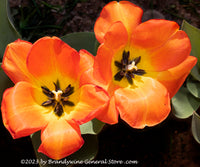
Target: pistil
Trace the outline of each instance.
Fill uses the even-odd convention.
[[[54,93],[54,97],[57,102],[60,102],[61,100],[61,95],[64,93],[60,90],[57,91],[53,90],[52,93]]]

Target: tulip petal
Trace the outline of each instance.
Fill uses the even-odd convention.
[[[27,67],[30,73],[36,77],[38,79],[41,77],[50,76],[55,83],[59,75],[63,76],[67,76],[76,79],[78,75],[79,70],[78,66],[80,59],[78,52],[62,41],[59,38],[55,37],[49,38],[51,37],[43,37],[34,43],[31,49],[27,59]]]
[[[50,122],[49,123],[46,128],[43,129],[41,133],[41,140],[42,142],[38,150],[38,152],[41,152],[45,154],[49,157],[57,160],[60,159],[61,159],[73,153],[79,149],[80,149],[84,142],[81,136],[80,130],[77,124],[71,121],[72,122],[67,122],[66,120],[62,119],[55,119]]]
[[[106,92],[101,88],[97,86],[87,84],[89,85],[84,85],[79,89],[81,89],[80,92],[79,101],[74,110],[75,111],[71,111],[69,115],[65,118],[68,120],[75,120],[80,124],[86,123],[87,122],[94,118],[107,103],[109,100],[109,98]]]
[[[98,73],[94,74],[94,69],[92,68],[90,69],[89,69],[82,74],[80,78],[80,86],[84,85],[85,84],[92,84],[97,85],[101,87],[102,87],[104,86],[102,78]]]
[[[115,91],[115,96],[116,106],[119,111],[121,118],[128,123],[131,127],[136,128],[143,128],[146,126],[153,126],[159,123],[165,119],[168,115],[170,111],[170,100],[168,92],[166,88],[161,84],[157,81],[151,78],[146,77],[142,77],[142,81],[133,89],[129,88],[121,88]]]
[[[94,56],[87,51],[83,49],[79,51],[80,59],[80,69],[79,74],[83,74],[81,73],[93,67],[94,61]]]
[[[113,95],[110,100],[110,101],[107,106],[103,109],[102,110],[96,118],[105,123],[112,124],[114,124],[118,123],[118,118],[119,114],[116,108],[115,103],[115,99]]]
[[[128,41],[128,34],[126,29],[122,22],[118,21],[111,25],[111,26],[107,32],[104,37],[104,45],[108,48],[112,49],[113,50],[120,50],[118,49],[126,45]]]
[[[106,32],[105,39],[105,43],[104,43],[98,48],[97,55],[95,58],[94,65],[94,71],[95,77],[97,74],[97,78],[102,78],[105,82],[105,84],[110,82],[110,81],[112,78],[111,64],[114,53],[123,48],[127,44],[128,40],[128,35],[124,26],[121,22],[116,22],[116,23],[112,25],[107,33]]]
[[[45,113],[48,111],[43,107],[37,104],[33,96],[33,92],[35,91],[31,84],[21,81],[23,82],[19,82],[12,88],[10,88],[5,91],[3,95],[2,105],[1,108],[3,120],[5,126],[9,131],[11,134],[13,138],[17,138],[26,136],[31,134],[39,130],[46,125],[48,121],[47,121]]]
[[[134,31],[133,30],[131,42],[133,46],[146,49],[153,49],[157,48],[161,46],[175,33],[179,30],[179,26],[176,22],[164,20],[152,19],[151,20],[141,23],[139,26],[138,25]]]
[[[97,55],[94,60],[95,60],[94,63],[94,75],[96,78],[100,78],[98,80],[102,81],[104,84],[108,84],[112,78],[112,72],[110,67],[111,67],[112,58],[113,54],[112,50],[109,49],[103,45],[101,45],[98,50]]]
[[[177,92],[181,86],[184,82],[187,76],[189,75],[190,71],[194,66],[197,62],[197,58],[192,56],[189,56],[187,59],[177,66],[166,71],[160,72],[158,72],[156,77],[154,78],[160,82],[167,88],[169,93],[170,93],[170,98],[172,98]]]
[[[120,21],[124,24],[127,30],[129,35],[131,34],[134,29],[141,21],[142,16],[143,12],[141,8],[127,1],[123,1],[119,2],[113,1],[106,5],[102,10],[100,14],[100,16],[97,20],[94,27],[94,31],[97,39],[101,44],[103,41],[104,36],[109,29],[111,25],[115,22]]]
[[[116,109],[114,97],[113,95],[111,98],[104,107],[102,107],[100,112],[99,113],[96,117],[98,119],[103,122],[110,124],[114,124],[118,122],[118,116],[119,114],[117,110]],[[107,90],[108,94],[113,94],[113,92],[119,87],[111,83],[109,85],[105,85],[102,80],[96,77],[98,76],[94,74],[93,69],[90,69],[84,73],[81,78],[80,81],[81,84],[92,84],[97,85],[101,87],[105,90]]]
[[[155,70],[156,71],[163,71],[176,66],[178,65],[186,59],[190,54],[191,50],[191,46],[190,41],[187,35],[184,31],[178,31],[161,47],[154,52],[150,55],[151,63]]]
[[[32,46],[32,44],[28,42],[18,39],[18,40],[14,42],[9,44],[6,49],[5,52],[3,59],[2,66],[1,66],[5,72],[14,83],[21,81],[29,81],[30,79],[30,75],[27,69],[26,64],[26,59],[29,52]]]
[[[143,23],[138,26],[133,33],[131,41],[131,45],[134,49],[133,48],[132,54],[139,56],[141,56],[141,61],[138,65],[138,68],[143,69],[148,73],[148,71],[163,71],[178,65],[188,57],[190,53],[191,49],[191,45],[189,39],[187,35],[184,31],[179,30],[178,24],[172,21],[162,20],[150,20]]]

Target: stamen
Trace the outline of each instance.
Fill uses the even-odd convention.
[[[69,101],[62,101],[63,106],[64,105],[73,106],[75,105],[73,102]]]
[[[114,79],[118,81],[121,81],[124,76],[123,71],[119,71],[119,72],[115,74]]]
[[[129,83],[130,84],[131,84],[132,86],[133,82],[131,75],[127,73],[126,76],[127,79]]]
[[[128,63],[128,61],[130,54],[129,50],[127,53],[124,49],[123,53],[122,57],[123,55],[123,57],[122,61],[123,65],[127,65]]]
[[[41,105],[45,107],[52,106],[56,108],[54,108],[54,112],[57,116],[61,116],[63,113],[64,112],[63,107],[65,105],[72,106],[76,105],[74,103],[68,100],[70,95],[74,92],[74,87],[72,87],[70,83],[63,92],[60,88],[60,86],[58,79],[56,83],[53,83],[55,87],[55,90],[51,91],[46,87],[41,85],[42,91],[48,98],[49,99],[41,104]]]
[[[131,78],[135,78],[135,75],[142,75],[146,74],[145,70],[141,69],[138,69],[137,65],[141,60],[141,56],[135,58],[131,61],[129,60],[130,54],[130,52],[124,50],[122,55],[122,59],[121,62],[117,61],[114,61],[115,66],[117,67],[119,71],[114,75],[114,79],[117,81],[120,81],[124,78],[122,77],[126,77],[127,81],[132,85],[133,83],[133,79]]]
[[[120,69],[122,69],[123,66],[122,63],[121,63],[117,61],[113,62],[115,63],[115,67],[116,66]]]
[[[136,71],[135,70],[135,74],[138,75],[142,75],[146,74],[145,70],[139,69]]]
[[[55,84],[53,81],[53,83],[55,87],[55,91],[61,90],[60,89],[60,84],[58,80],[57,81]]]
[[[71,85],[70,83],[64,91],[64,93],[68,93],[66,92],[70,91],[71,87]]]
[[[53,104],[54,102],[54,100],[48,100],[44,102],[40,105],[45,106],[49,106]]]
[[[42,87],[42,92],[47,96],[51,98],[55,97],[54,96],[54,94],[46,87],[42,86],[41,89]]]
[[[74,91],[74,87],[71,87],[71,84],[69,85],[68,86],[65,90],[62,95],[62,97],[66,97],[71,95]]]
[[[69,97],[62,97],[63,102],[64,101],[68,101]]]
[[[59,103],[58,102],[54,110],[54,111],[56,115],[61,116],[63,113],[63,108],[61,104]]]
[[[141,56],[138,56],[140,57],[136,57],[133,61],[135,62],[135,66],[136,65],[140,62],[141,58]]]

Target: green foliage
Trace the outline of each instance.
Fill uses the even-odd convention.
[[[84,49],[90,52],[91,54],[96,55],[96,52],[99,44],[98,43],[93,32],[79,32],[75,33],[71,33],[66,35],[62,37],[61,38],[61,39],[72,47],[76,49],[78,52],[80,49]]]
[[[191,71],[191,76],[188,77],[186,81],[186,87],[182,87],[178,92],[173,98],[172,100],[173,110],[174,115],[179,118],[186,118],[192,115],[192,124],[191,129],[192,127],[192,133],[196,141],[200,144],[200,117],[198,113],[195,111],[199,111],[200,101],[200,29],[198,29],[185,21],[183,21],[182,28],[187,34],[190,39],[192,48],[191,53],[191,55],[195,56],[198,60],[197,64]]]
[[[193,114],[192,121],[192,127],[191,125],[192,129],[192,133],[196,141],[200,144],[200,116],[196,113],[198,112],[194,112]]]
[[[174,97],[172,98],[173,112],[176,117],[184,119],[185,118],[187,118],[191,116],[195,110],[197,110],[200,105],[200,99],[195,98],[185,87],[181,87],[180,89]]]
[[[173,112],[178,118],[186,118],[192,115],[194,111],[195,111],[199,108],[200,104],[200,67],[197,63],[197,65],[192,69],[191,74],[186,81],[186,84],[187,88],[183,87],[179,90],[177,94],[172,98],[172,104],[174,109]],[[198,63],[200,62],[200,46],[199,48],[200,42],[200,30],[186,22],[187,21],[183,21],[182,28],[187,34],[190,39],[192,47],[191,54],[192,55],[198,58]]]
[[[191,55],[192,55],[198,58],[198,65],[200,68],[200,30],[197,28],[189,24],[188,22],[184,21],[183,20],[182,26],[182,30],[184,30],[187,34],[190,39],[192,47]]]
[[[198,65],[195,65],[191,71],[191,74],[194,78],[195,79],[199,81],[200,83],[200,67],[199,69]]]
[[[0,59],[2,59],[4,51],[8,43],[15,41],[18,38],[20,38],[20,36],[18,32],[16,30],[11,21],[10,13],[9,11],[8,0],[0,0]]]
[[[96,119],[94,119],[86,123],[81,125],[80,127],[81,131],[81,134],[98,134],[102,129],[105,124],[105,123],[102,122]]]
[[[3,92],[8,88],[13,86],[14,84],[12,82],[4,72],[2,68],[0,68],[0,102],[1,104]]]
[[[192,77],[191,75],[189,78],[188,76],[187,83],[186,84],[187,88],[191,94],[197,98],[200,98],[200,82]]]

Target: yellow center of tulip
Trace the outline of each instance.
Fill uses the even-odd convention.
[[[71,84],[68,85],[65,90],[62,91],[60,88],[59,82],[57,80],[57,83],[54,83],[55,87],[55,90],[50,91],[47,87],[42,86],[42,91],[48,98],[48,100],[43,102],[41,105],[45,107],[49,106],[53,106],[54,108],[54,112],[58,117],[62,116],[63,112],[63,107],[66,105],[70,106],[74,106],[74,103],[68,100],[70,95],[73,93],[74,93],[74,87],[71,87]]]
[[[137,65],[140,61],[141,60],[141,56],[137,57],[132,60],[129,59],[130,55],[130,52],[124,50],[123,52],[121,61],[114,61],[114,64],[117,68],[117,72],[114,76],[114,80],[116,81],[120,81],[125,77],[127,79],[128,83],[132,85],[133,83],[133,78],[135,78],[135,75],[139,75],[140,76],[145,74],[146,72],[142,69],[138,69]]]

